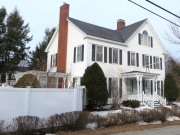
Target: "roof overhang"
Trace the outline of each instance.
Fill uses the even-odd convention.
[[[115,44],[127,47],[127,44],[122,43],[117,41],[110,40],[102,38],[89,35],[87,35],[83,38],[86,39],[92,39],[100,41],[102,41]]]
[[[129,71],[131,72],[126,72],[122,73],[122,76],[125,78],[135,78],[139,76],[142,76],[142,78],[151,79],[152,79],[160,75],[161,74],[153,73],[138,71]]]

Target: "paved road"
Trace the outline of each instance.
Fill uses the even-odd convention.
[[[123,133],[111,134],[114,135],[180,135],[180,125],[176,125],[178,126],[169,126],[162,128],[158,128],[146,130],[141,131],[127,132]]]

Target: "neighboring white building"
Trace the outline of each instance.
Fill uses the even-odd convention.
[[[109,103],[112,97],[118,95],[122,100],[129,99],[136,99],[142,101],[147,104],[154,107],[154,103],[165,105],[164,94],[165,64],[164,58],[167,53],[164,47],[150,23],[148,19],[143,20],[135,23],[125,27],[125,21],[121,19],[117,21],[117,29],[115,30],[109,29],[74,19],[69,17],[69,5],[65,3],[64,5],[60,7],[60,12],[59,25],[47,47],[46,52],[48,53],[47,70],[53,72],[61,72],[70,74],[70,78],[71,82],[76,85],[80,85],[80,80],[84,73],[86,68],[96,62],[100,65],[107,79],[107,85],[109,93]],[[62,80],[59,80],[58,83],[62,82]]]

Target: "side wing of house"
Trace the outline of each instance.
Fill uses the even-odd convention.
[[[59,29],[57,28],[50,41],[45,51],[46,53],[47,51],[47,71],[50,72],[56,72],[57,70],[57,60],[58,46],[58,35]]]

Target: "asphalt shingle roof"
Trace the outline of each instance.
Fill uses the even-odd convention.
[[[110,40],[124,43],[144,22],[148,19],[145,19],[141,21],[135,23],[125,27],[126,28],[115,30],[114,30],[102,27],[92,24],[88,23],[78,20],[68,17],[69,22],[70,21],[86,34],[89,35],[97,37],[106,39]]]

